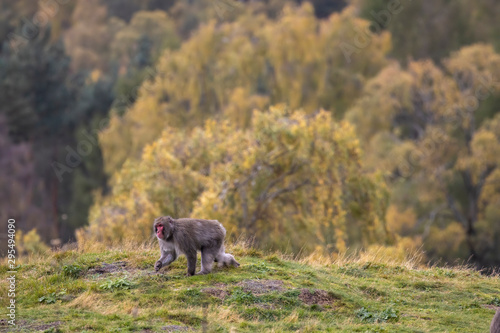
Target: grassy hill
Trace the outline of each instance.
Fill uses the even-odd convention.
[[[82,253],[76,250],[56,252],[42,257],[26,258],[17,270],[17,328],[12,330],[6,323],[7,289],[8,268],[5,262],[0,267],[1,284],[0,289],[0,331],[45,332],[158,332],[179,331],[236,332],[328,331],[335,332],[487,332],[496,307],[500,305],[500,276],[487,277],[467,268],[418,268],[410,261],[390,264],[379,258],[344,259],[333,262],[320,258],[297,261],[278,254],[267,255],[247,247],[237,245],[229,249],[242,264],[240,268],[216,269],[212,275],[186,277],[186,259],[182,258],[158,274],[154,273],[153,266],[158,256],[158,250],[154,246],[116,248]]]

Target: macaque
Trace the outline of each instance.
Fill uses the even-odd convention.
[[[491,323],[490,329],[490,333],[500,333],[500,309],[498,309]]]
[[[153,225],[155,234],[159,241],[161,256],[155,265],[155,270],[157,271],[175,261],[179,254],[184,254],[187,258],[187,275],[192,277],[195,273],[197,258],[197,251],[201,251],[201,270],[196,274],[207,274],[211,272],[213,261],[218,262],[218,267],[227,266],[232,266],[237,267],[240,265],[231,254],[225,254],[224,241],[226,231],[222,225],[216,220],[211,220],[184,218],[174,219],[169,216],[164,216],[156,218]]]

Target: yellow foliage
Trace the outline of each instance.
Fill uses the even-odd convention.
[[[475,258],[485,258],[498,249],[497,245],[486,246],[486,240],[491,236],[486,228],[480,227],[491,222],[484,217],[490,206],[498,204],[498,189],[492,182],[500,165],[500,117],[492,107],[494,103],[487,100],[499,94],[500,56],[491,45],[477,44],[463,48],[442,61],[443,67],[438,66],[429,60],[409,61],[406,69],[395,63],[388,66],[366,84],[362,95],[346,113],[346,118],[354,124],[367,153],[363,161],[369,171],[380,170],[389,182],[393,205],[388,209],[387,220],[389,231],[417,238],[428,232],[430,223],[440,224],[431,228],[430,236],[426,240],[426,249],[433,255],[445,258],[475,256]],[[417,219],[428,223],[425,228],[411,228]],[[413,211],[403,211],[411,206]],[[401,207],[402,211],[398,211],[395,207]]]
[[[398,207],[394,205],[390,205],[387,210],[386,217],[388,231],[395,234],[407,234],[411,232],[417,220],[414,212],[411,207],[404,210],[405,211],[400,211]]]
[[[487,178],[485,184],[483,192],[481,194],[480,200],[483,204],[486,203],[496,205],[497,202],[500,202],[500,169],[497,169]]]
[[[493,89],[500,90],[500,86],[495,82],[494,78],[500,77],[500,55],[496,53],[492,45],[479,43],[470,46],[464,47],[458,51],[453,53],[450,58],[445,59],[444,63],[447,69],[456,80],[461,90],[463,90],[465,95],[474,95],[478,88],[482,86],[482,90],[478,96],[488,94],[488,90]],[[487,86],[490,84],[494,86]]]
[[[310,116],[302,110],[292,111],[283,105],[277,105],[264,112],[254,110],[248,129],[237,129],[227,121],[207,120],[204,126],[185,131],[166,128],[160,138],[145,148],[139,161],[129,161],[112,177],[113,194],[104,198],[96,197],[96,204],[91,210],[89,227],[78,233],[78,241],[85,242],[93,240],[111,244],[128,238],[141,243],[152,236],[151,224],[154,218],[159,215],[186,216],[221,220],[230,235],[238,236],[242,233],[255,239],[259,245],[295,251],[313,251],[317,245],[326,253],[342,251],[376,242],[384,242],[387,238],[385,219],[387,194],[380,177],[362,172],[361,151],[352,126],[346,122],[335,123],[331,114],[322,110]]]
[[[235,127],[244,128],[248,127],[250,124],[252,111],[256,109],[264,109],[268,106],[269,98],[264,96],[255,95],[251,95],[248,89],[238,87],[240,88],[235,88],[230,97],[228,105],[224,110],[224,118],[229,120]]]
[[[388,264],[403,263],[411,261],[415,265],[419,265],[424,263],[425,257],[420,251],[421,243],[421,238],[416,238],[404,237],[399,239],[396,244],[391,246],[377,245],[371,245],[364,251],[359,254],[359,260],[363,262],[383,262]]]
[[[16,233],[16,247],[19,253],[24,254],[36,254],[48,252],[49,248],[41,239],[35,228],[24,234],[20,229]]]
[[[432,253],[437,256],[445,259],[456,258],[458,253],[460,255],[460,248],[464,245],[465,237],[465,232],[462,226],[457,222],[451,222],[447,227],[443,229],[433,226],[431,229],[429,236],[425,241],[424,246],[428,249],[432,249]]]
[[[112,174],[129,158],[138,159],[144,146],[158,138],[165,127],[184,127],[191,128],[202,125],[208,119],[222,113],[234,125],[241,128],[249,127],[252,109],[264,109],[270,104],[285,103],[293,109],[303,108],[308,114],[323,108],[341,113],[357,97],[366,77],[372,76],[386,64],[385,56],[391,47],[387,32],[373,36],[372,43],[356,56],[356,60],[347,66],[341,49],[336,47],[343,39],[352,40],[352,28],[367,26],[368,22],[357,18],[354,9],[350,7],[323,20],[316,19],[310,4],[306,3],[300,7],[287,7],[279,18],[274,20],[262,15],[244,13],[233,21],[220,22],[210,21],[204,24],[176,51],[167,50],[160,58],[153,74],[153,80],[143,84],[136,102],[123,116],[112,114],[108,128],[99,135],[107,173]],[[134,20],[127,29],[138,30]],[[124,31],[117,36],[129,35]],[[136,16],[147,14],[139,12]]]
[[[111,49],[114,57],[123,61],[129,61],[134,52],[141,37],[147,35],[155,49],[152,50],[154,56],[159,56],[158,52],[165,48],[174,48],[178,46],[179,42],[175,29],[174,23],[164,11],[156,10],[158,11],[139,11],[134,14],[128,25],[118,31],[111,44]],[[127,65],[127,62],[122,65]]]

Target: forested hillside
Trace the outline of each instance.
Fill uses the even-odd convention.
[[[400,259],[417,250],[425,253],[422,261],[443,264],[468,261],[479,268],[500,268],[500,27],[500,3],[494,0],[460,1],[432,0],[239,1],[219,0],[172,1],[140,0],[85,0],[63,1],[0,0],[0,129],[0,185],[0,236],[4,248],[8,218],[16,219],[18,245],[23,254],[42,252],[72,242],[114,245],[125,241],[141,243],[150,239],[152,219],[161,215],[217,219],[225,225],[229,239],[251,238],[259,249],[285,251],[300,256],[319,254],[332,258],[362,250],[384,252],[386,256]]]

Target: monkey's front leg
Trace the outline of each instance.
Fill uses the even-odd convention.
[[[187,267],[188,265],[187,274],[189,276],[191,276],[195,274],[197,258],[196,252],[193,253],[195,254],[187,254],[186,252],[187,262]]]
[[[155,270],[156,272],[160,270],[162,267],[167,266],[174,261],[175,261],[177,256],[176,255],[175,251],[170,251],[166,252],[163,252],[160,258],[155,264]]]

